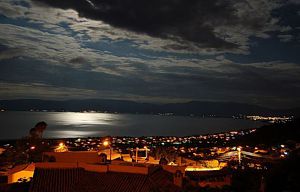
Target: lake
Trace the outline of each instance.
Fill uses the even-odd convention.
[[[93,113],[65,112],[21,112],[8,111],[4,112],[0,112],[0,131],[1,129],[0,139],[14,139],[27,136],[30,129],[39,121],[44,121],[49,125],[44,133],[44,138],[59,138],[82,137],[98,137],[110,135],[115,136],[179,136],[196,135],[223,132],[231,130],[236,130],[259,127],[265,123],[243,119],[223,118],[206,118],[196,117],[174,116],[123,114]]]

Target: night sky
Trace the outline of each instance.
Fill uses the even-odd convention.
[[[91,98],[132,100],[142,102],[161,103],[197,101],[227,101],[253,104],[276,108],[300,107],[300,0],[0,0],[0,99],[9,99],[32,98],[58,100],[71,99],[87,99]]]

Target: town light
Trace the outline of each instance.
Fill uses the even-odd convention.
[[[67,152],[68,150],[67,146],[63,143],[62,142],[60,143],[59,144],[54,150],[56,152]]]
[[[108,146],[109,144],[109,142],[108,141],[104,141],[103,144],[104,146]]]
[[[35,149],[35,146],[31,146],[30,149],[33,150]]]

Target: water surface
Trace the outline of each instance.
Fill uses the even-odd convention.
[[[226,118],[205,118],[195,117],[173,116],[146,115],[124,114],[92,113],[60,112],[18,112],[9,111],[5,112],[0,112],[0,139],[11,139],[23,137],[28,135],[28,131],[39,121],[45,121],[48,125],[43,137],[52,138],[83,137],[97,137],[110,135],[115,136],[169,136],[177,136],[196,135],[222,132],[230,130],[236,130],[259,127],[264,123],[251,121],[250,120]]]

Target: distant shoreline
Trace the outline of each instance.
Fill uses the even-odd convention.
[[[126,100],[100,99],[72,100],[51,100],[29,99],[18,99],[14,100],[0,100],[0,111],[18,111],[65,112],[98,112],[107,113],[130,114],[146,114],[165,115],[188,116],[202,116],[227,117],[243,115],[254,115],[277,116],[295,116],[300,113],[300,108],[282,109],[276,109],[250,104],[244,103],[208,101],[193,101],[182,103],[145,103]]]
[[[62,140],[66,140],[83,139],[97,139],[109,137],[118,138],[151,138],[149,137],[157,138],[161,138],[174,137],[179,138],[190,137],[209,136],[223,134],[225,134],[229,132],[246,132],[251,130],[255,130],[261,128],[262,126],[258,127],[244,129],[236,130],[230,130],[226,132],[221,132],[205,134],[195,135],[185,135],[181,136],[167,135],[161,136],[157,135],[141,136],[136,137],[134,136],[120,136],[122,135],[117,136],[113,135],[101,136],[95,136],[83,137],[79,137],[53,138],[42,138],[43,140],[58,141]],[[25,135],[24,137],[13,139],[0,139],[0,144],[4,144],[6,142],[16,142],[16,141],[27,137]],[[265,126],[264,124],[263,126]]]

